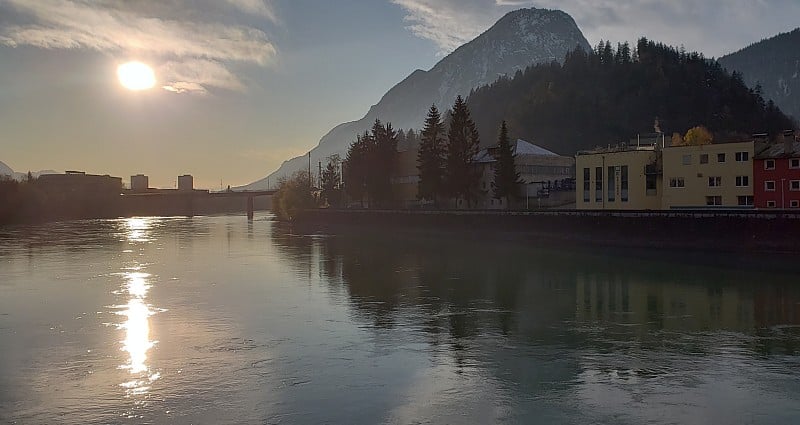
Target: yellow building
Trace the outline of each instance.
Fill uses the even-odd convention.
[[[754,141],[724,143],[694,146],[674,146],[664,148],[662,152],[664,189],[662,203],[662,209],[709,207],[753,207],[753,169]]]
[[[587,210],[656,210],[661,208],[662,181],[660,171],[659,148],[657,144],[643,145],[624,145],[579,152],[576,156],[576,208]]]

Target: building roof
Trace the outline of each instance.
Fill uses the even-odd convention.
[[[521,139],[518,139],[512,147],[512,153],[517,156],[537,156],[558,157],[559,155],[540,146],[531,143]],[[475,156],[475,161],[479,163],[490,163],[496,161],[494,154],[498,146],[493,146],[482,150]]]
[[[783,143],[781,142],[769,144],[762,150],[761,150],[755,155],[756,159],[791,158],[795,158],[800,157],[800,141],[796,140],[790,143]],[[791,146],[791,151],[787,152],[786,146]]]
[[[513,147],[513,150],[516,155],[527,155],[550,156],[559,156],[559,155],[540,146],[531,143],[521,139],[518,139]]]
[[[641,145],[639,146],[622,143],[615,145],[610,145],[607,147],[598,147],[594,149],[578,151],[576,155],[588,155],[612,153],[629,152],[638,151],[651,152],[656,151],[657,145]]]

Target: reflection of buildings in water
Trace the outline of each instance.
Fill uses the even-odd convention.
[[[750,292],[734,286],[683,284],[668,281],[648,282],[645,276],[631,276],[615,274],[580,274],[576,284],[576,319],[583,321],[605,321],[614,323],[643,324],[660,329],[691,330],[721,329],[739,331],[752,330],[754,326],[754,306],[753,297]]]
[[[779,325],[800,325],[800,291],[787,285],[772,285],[768,286],[760,286],[755,290],[754,299],[754,315],[757,326],[762,327],[769,327]]]

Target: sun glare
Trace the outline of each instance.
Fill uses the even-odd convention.
[[[143,63],[134,61],[121,64],[117,69],[117,74],[121,85],[130,90],[137,91],[150,89],[155,85],[156,81],[153,69],[149,66]]]

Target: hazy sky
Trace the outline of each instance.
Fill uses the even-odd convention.
[[[518,7],[561,8],[573,16],[592,45],[602,39],[634,41],[642,35],[717,57],[769,36],[792,29],[800,24],[800,0],[779,0],[367,0],[0,0],[0,159],[17,171],[48,169],[76,170],[127,177],[140,172],[151,176],[151,186],[172,187],[178,174],[193,173],[197,186],[209,188],[250,183],[272,172],[284,159],[307,152],[334,125],[360,118],[387,90],[417,68],[428,69],[445,54],[485,30],[503,14]],[[135,92],[123,88],[117,80],[116,66],[133,58],[153,66],[158,83],[151,91]]]

